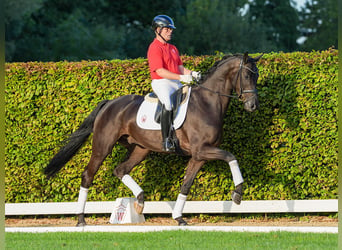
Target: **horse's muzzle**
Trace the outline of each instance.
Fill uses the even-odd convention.
[[[244,102],[244,108],[246,111],[251,112],[255,111],[259,108],[259,104],[257,95],[254,95],[250,97]]]

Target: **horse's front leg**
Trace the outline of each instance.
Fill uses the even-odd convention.
[[[243,183],[244,181],[237,161],[234,155],[229,152],[219,149],[219,148],[207,146],[203,148],[197,156],[197,158],[205,160],[222,160],[228,163],[229,164],[233,179],[234,185],[235,185],[235,189],[232,193],[232,201],[238,205],[241,203],[243,192]]]
[[[237,204],[239,206],[242,200],[243,190],[243,182],[244,182],[237,160],[231,160],[233,161],[229,161],[228,163],[230,167],[233,178],[233,181],[235,185],[235,189],[232,193],[232,198],[233,202]]]
[[[191,158],[188,164],[186,172],[183,183],[182,185],[180,194],[178,195],[176,203],[173,209],[172,216],[178,223],[178,225],[182,226],[187,225],[186,221],[182,218],[182,214],[186,200],[188,194],[195,178],[198,172],[205,162],[206,161],[198,161]]]

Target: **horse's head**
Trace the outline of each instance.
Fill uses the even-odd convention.
[[[261,55],[256,58],[249,57],[247,52],[243,55],[230,55],[224,56],[221,60],[216,62],[208,71],[204,79],[202,79],[199,86],[207,90],[220,96],[239,98],[244,104],[244,109],[250,112],[257,110],[259,105],[256,86],[259,74],[258,73],[258,69],[255,63],[263,56]],[[231,95],[234,90],[237,95]]]
[[[258,69],[255,63],[261,58],[263,54],[256,58],[249,57],[247,51],[241,59],[239,63],[239,66],[237,74],[233,83],[236,92],[239,98],[244,104],[244,109],[247,111],[252,112],[258,109],[259,105],[257,92],[256,85],[258,78],[259,74],[258,73]]]

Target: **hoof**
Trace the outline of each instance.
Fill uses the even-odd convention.
[[[237,185],[235,189],[232,193],[232,201],[238,205],[240,205],[241,201],[242,201],[243,187],[242,183],[239,183],[241,184]]]
[[[86,226],[86,222],[78,222],[76,226],[77,227],[82,227]]]
[[[238,193],[235,191],[233,191],[232,196],[232,200],[235,204],[240,205],[242,200],[242,195]]]
[[[178,223],[179,226],[184,226],[188,225],[186,221],[182,219],[184,218],[180,217],[175,219]]]
[[[142,203],[137,202],[139,201],[135,201],[134,204],[135,211],[139,214],[142,214],[144,208],[144,204]]]
[[[85,218],[84,214],[78,214],[78,222],[76,226],[77,227],[82,227],[86,226]]]

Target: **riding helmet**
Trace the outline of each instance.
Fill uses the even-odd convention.
[[[153,19],[151,28],[154,30],[158,27],[163,27],[161,28],[168,27],[166,28],[177,29],[175,28],[173,20],[169,16],[165,15],[158,15]]]

